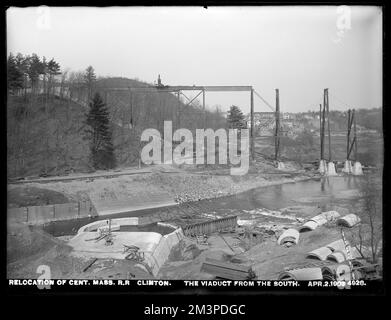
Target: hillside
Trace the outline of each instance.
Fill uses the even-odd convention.
[[[21,97],[11,96],[8,101],[7,110],[7,139],[8,173],[9,177],[34,175],[38,175],[44,172],[51,173],[62,173],[68,170],[82,171],[88,169],[87,156],[87,144],[82,138],[84,110],[80,105],[73,102],[54,98],[47,101],[41,96],[35,97]]]
[[[85,115],[88,110],[86,105],[88,89],[77,82],[69,82],[67,95],[62,90],[51,96],[40,94],[21,96],[9,95],[7,107],[7,139],[8,173],[9,178],[43,175],[61,175],[70,172],[88,172],[93,170],[88,164],[89,148],[88,143],[83,137]],[[203,128],[206,120],[206,127],[216,129],[226,126],[226,120],[221,112],[207,110],[205,118],[200,104],[188,105],[184,96],[179,103],[175,93],[159,92],[155,89],[130,93],[129,91],[109,91],[113,88],[146,87],[151,84],[132,79],[120,78],[100,78],[95,83],[93,92],[99,92],[109,108],[114,147],[118,166],[121,167],[138,165],[140,151],[143,145],[140,141],[141,132],[148,128],[154,128],[162,132],[164,120],[171,120],[174,128],[183,127],[193,131],[197,128]],[[302,133],[296,138],[283,137],[281,143],[282,157],[298,161],[316,161],[319,156],[319,139],[316,126],[318,122],[315,117],[312,122],[303,118],[302,123],[305,128],[312,129],[312,133]],[[374,165],[382,161],[382,137],[359,132],[359,143],[358,158],[362,163]],[[381,109],[365,109],[356,111],[357,125],[366,128],[381,131],[382,123]],[[332,138],[333,159],[343,161],[346,153],[346,140],[344,136]],[[257,151],[270,156],[274,155],[274,142],[267,138],[256,138]],[[342,113],[334,111],[330,113],[332,131],[346,130],[346,119]]]
[[[84,121],[86,112],[87,88],[79,85],[69,84],[69,94],[65,97],[41,95],[9,96],[7,106],[7,133],[8,177],[17,177],[34,176],[43,174],[59,175],[69,172],[85,172],[93,170],[88,163],[88,142],[83,139]],[[137,165],[141,148],[140,137],[143,130],[147,128],[155,128],[162,132],[164,120],[172,120],[174,128],[178,126],[192,130],[203,127],[204,117],[201,108],[178,101],[177,97],[169,93],[158,93],[153,91],[134,93],[131,98],[128,92],[110,92],[106,94],[106,90],[112,88],[140,87],[148,84],[135,80],[120,78],[104,78],[97,81],[94,88],[94,92],[99,92],[106,102],[110,112],[111,127],[118,166],[126,166]],[[225,118],[217,112],[207,111],[207,126],[213,128],[225,126]]]

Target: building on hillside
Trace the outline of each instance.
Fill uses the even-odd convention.
[[[267,122],[272,121],[270,120],[275,120],[275,112],[254,112],[254,123],[256,126],[258,122],[260,124],[266,121]],[[251,115],[249,112],[245,117],[246,122],[248,123],[248,127],[251,127]]]
[[[275,112],[254,112],[254,121],[255,135],[258,136],[269,136],[274,134],[275,126]],[[247,114],[245,118],[246,123],[248,128],[251,128],[251,114]]]

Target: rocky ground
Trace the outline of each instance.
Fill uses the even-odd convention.
[[[194,239],[185,239],[172,251],[168,261],[161,269],[157,278],[168,279],[210,279],[214,276],[200,272],[202,263],[206,257],[252,266],[259,279],[275,279],[284,268],[300,263],[312,263],[304,256],[310,251],[340,238],[340,232],[336,227],[324,226],[310,232],[301,234],[299,244],[288,248],[277,244],[277,238],[285,229],[301,225],[305,220],[318,214],[323,210],[337,210],[342,216],[350,212],[350,207],[330,205],[321,209],[313,199],[302,204],[273,211],[264,209],[242,210],[235,212],[227,211],[224,215],[238,215],[238,226],[234,232],[209,235],[208,244],[200,244]],[[101,200],[108,199],[113,200],[161,190],[165,191],[182,204],[173,210],[168,222],[180,225],[221,217],[204,211],[188,202],[219,197],[234,194],[258,187],[297,181],[317,177],[316,173],[302,170],[294,165],[287,165],[287,171],[276,171],[273,166],[262,163],[245,176],[236,177],[228,175],[225,169],[178,168],[163,172],[157,168],[152,173],[118,177],[108,179],[100,178],[81,181],[53,182],[43,184],[31,183],[15,186],[9,186],[9,196],[14,206],[25,203],[34,204],[34,191],[37,196],[36,201],[80,200],[86,197]],[[38,228],[33,228],[22,225],[8,225],[7,242],[7,274],[9,278],[37,278],[37,268],[41,265],[50,265],[53,278],[116,279],[147,279],[152,277],[145,267],[130,261],[108,260],[98,260],[88,270],[82,271],[88,261],[73,257],[69,254],[71,249],[67,244],[67,237],[55,238]]]
[[[148,198],[148,194],[165,192],[173,199],[179,203],[208,199],[235,194],[259,187],[297,181],[317,176],[316,172],[303,170],[295,163],[287,164],[287,171],[280,171],[275,169],[272,163],[256,163],[251,168],[250,172],[243,176],[230,176],[229,169],[219,168],[199,168],[195,167],[185,168],[167,168],[155,167],[151,169],[152,173],[142,173],[108,178],[93,178],[89,179],[39,183],[35,182],[8,185],[8,207],[15,207],[31,205],[42,205],[84,200],[108,201],[137,198]]]
[[[313,262],[305,258],[306,253],[340,238],[340,232],[337,228],[328,226],[320,227],[314,231],[301,234],[299,244],[288,248],[277,244],[278,237],[285,229],[299,227],[305,220],[318,214],[321,209],[317,206],[306,205],[289,207],[276,211],[260,209],[238,212],[238,226],[234,231],[222,233],[216,233],[209,236],[206,244],[199,243],[195,238],[186,238],[173,249],[166,264],[162,267],[156,278],[163,279],[212,279],[213,275],[201,272],[201,266],[206,257],[228,262],[251,266],[256,273],[259,279],[275,279],[284,268],[298,263]],[[83,270],[88,263],[87,259],[76,258],[70,255],[71,249],[67,244],[68,237],[62,237],[56,238],[46,233],[40,227],[29,227],[24,225],[14,224],[8,226],[7,245],[7,277],[12,278],[38,278],[37,268],[41,265],[48,265],[51,269],[51,277],[62,279],[148,279],[153,277],[143,265],[128,261],[108,259],[100,259],[84,272]],[[215,218],[201,213],[195,214],[190,221],[186,219],[186,223]],[[347,213],[346,209],[333,206],[328,209],[338,210],[343,214]],[[180,225],[182,221],[178,216],[168,221]]]
[[[334,225],[322,226],[310,232],[300,233],[299,244],[289,247],[277,245],[277,240],[284,230],[299,227],[306,220],[322,212],[319,207],[307,205],[284,208],[278,211],[264,210],[266,209],[253,210],[239,214],[238,227],[234,232],[218,233],[209,236],[206,245],[198,243],[196,239],[186,239],[177,250],[173,251],[169,261],[161,268],[158,277],[165,279],[213,279],[212,275],[201,272],[201,267],[206,258],[212,258],[220,261],[236,263],[253,267],[258,279],[277,279],[278,275],[287,267],[314,263],[314,259],[307,259],[305,254],[341,238],[340,230]],[[330,205],[329,210],[337,210],[343,215],[349,212],[346,208]]]

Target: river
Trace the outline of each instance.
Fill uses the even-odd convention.
[[[195,202],[190,204],[193,212],[199,212],[205,215],[211,214],[219,216],[223,216],[229,214],[238,214],[249,210],[260,209],[277,210],[288,207],[301,205],[310,206],[316,205],[322,208],[329,204],[348,205],[354,204],[359,196],[358,191],[359,184],[362,177],[346,176],[337,176],[309,180],[257,188],[235,195]],[[86,218],[74,220],[52,222],[44,226],[44,230],[55,236],[71,235],[76,233],[81,226],[94,221],[108,219],[102,216],[93,218]],[[158,208],[118,214],[109,216],[111,218],[150,215],[162,209]],[[170,211],[178,210],[175,207],[171,208],[164,209]],[[184,205],[183,208],[189,208]]]

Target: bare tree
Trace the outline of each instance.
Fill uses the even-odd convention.
[[[363,257],[368,258],[374,263],[376,263],[381,252],[382,238],[382,198],[381,177],[374,175],[365,175],[360,182],[359,191],[361,199],[357,204],[357,213],[361,219],[360,225],[350,230],[349,237],[352,243],[357,249]]]

